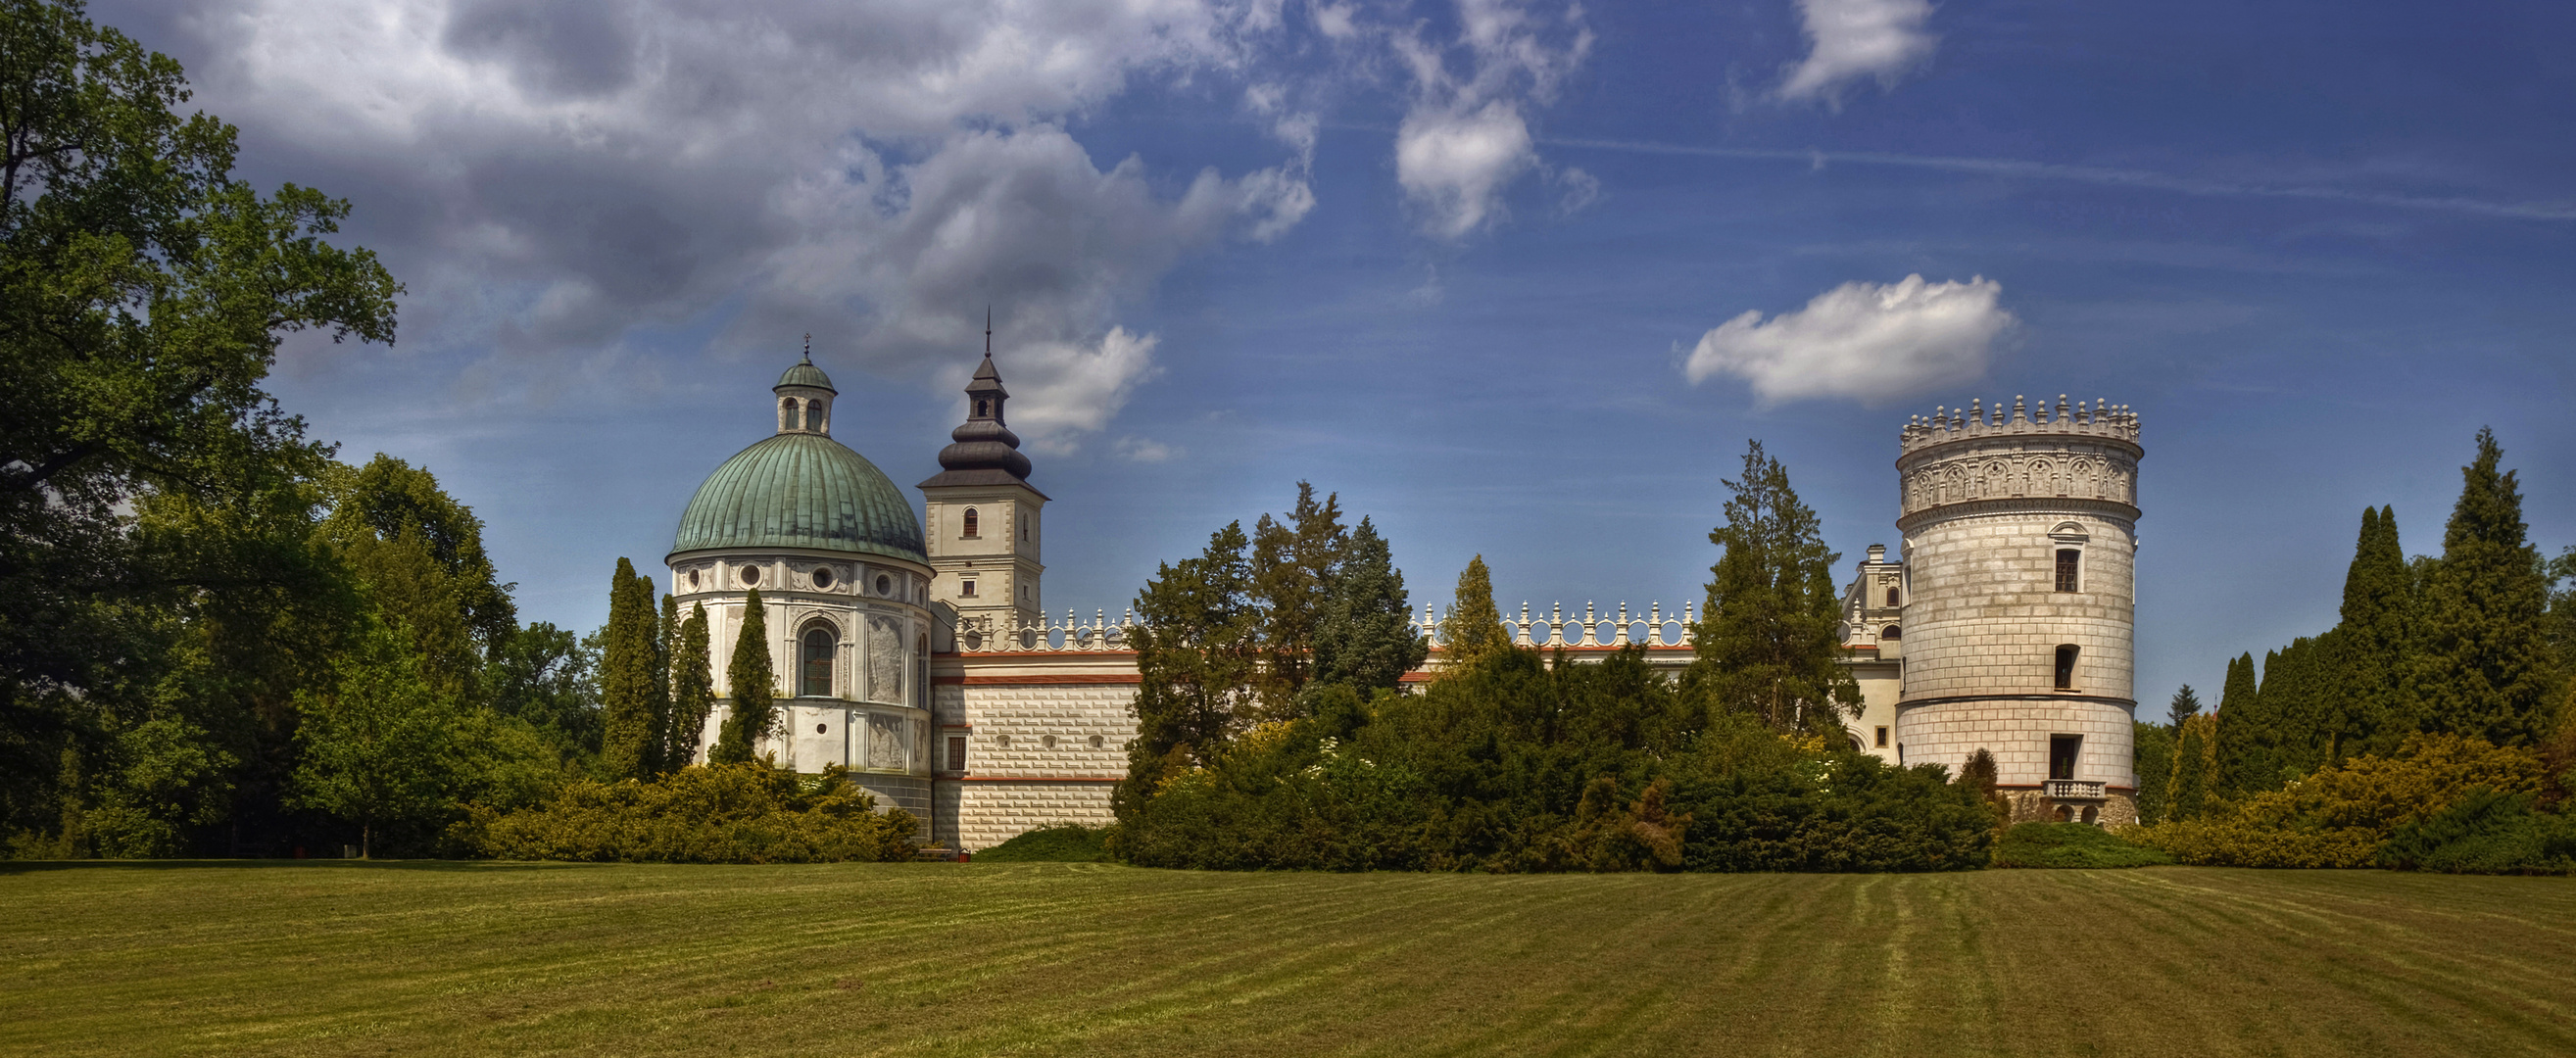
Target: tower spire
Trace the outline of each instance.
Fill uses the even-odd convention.
[[[985,354],[988,359],[992,353],[992,334],[991,307],[988,302],[986,326],[984,331],[985,341]]]

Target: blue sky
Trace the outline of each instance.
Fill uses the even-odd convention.
[[[410,287],[396,348],[290,344],[272,388],[353,460],[381,450],[428,466],[477,512],[526,618],[593,627],[617,556],[655,563],[698,480],[767,429],[767,388],[807,331],[843,393],[835,432],[906,485],[934,473],[987,305],[1050,513],[1046,606],[1118,613],[1157,562],[1185,556],[1225,521],[1284,507],[1303,478],[1378,520],[1420,601],[1441,599],[1470,554],[1486,555],[1506,606],[1697,600],[1728,475],[1751,437],[1782,458],[1848,564],[1893,534],[1897,426],[1934,405],[2066,393],[2132,405],[2143,417],[2139,696],[2217,685],[2225,658],[2329,627],[2363,504],[2394,504],[2410,552],[2434,551],[2476,429],[2493,425],[2522,478],[2534,537],[2550,553],[2576,540],[2576,448],[2566,412],[2576,376],[2576,66],[2576,9],[2560,5],[1925,3],[1909,0],[1779,0],[1691,5],[1201,3],[1197,0],[728,5],[223,0],[185,5],[97,4],[92,13],[187,63],[202,106],[241,127],[247,177],[315,185],[355,202],[349,239],[376,249]]]

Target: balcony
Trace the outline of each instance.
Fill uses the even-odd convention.
[[[2097,781],[2051,779],[2044,782],[2042,788],[2043,795],[2054,800],[2105,800],[2105,783]]]

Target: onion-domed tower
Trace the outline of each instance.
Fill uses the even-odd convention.
[[[1009,397],[993,361],[988,324],[985,356],[966,389],[968,416],[938,457],[942,472],[920,483],[929,533],[928,560],[936,572],[931,597],[956,609],[962,634],[971,640],[1042,620],[1040,511],[1049,498],[1026,482],[1032,462],[1018,450],[1019,438],[1006,425],[1005,406]]]
[[[708,476],[685,508],[667,562],[681,610],[703,603],[710,618],[710,661],[717,693],[724,695],[750,589],[760,589],[778,711],[770,739],[758,749],[805,773],[840,763],[883,804],[929,819],[930,583],[933,573],[910,501],[876,465],[828,435],[836,390],[807,353],[775,385],[775,433],[732,456]],[[698,760],[711,748],[732,703],[721,699],[703,728]]]
[[[2068,405],[2062,396],[2052,416],[2044,404],[2033,416],[2017,397],[2012,408],[1945,410],[1911,420],[1902,433],[1899,469],[1902,507],[1904,664],[1895,731],[1901,761],[1961,767],[1979,748],[1991,751],[2017,817],[2122,824],[2136,821],[2132,683],[2137,465],[2143,454],[2138,417],[2124,407]]]

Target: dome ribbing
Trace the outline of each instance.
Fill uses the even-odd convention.
[[[804,548],[870,554],[927,564],[921,527],[909,501],[892,481],[860,454],[825,435],[786,432],[755,443],[726,461],[705,480],[682,514],[672,553],[729,548]],[[821,371],[799,364],[819,378]]]

